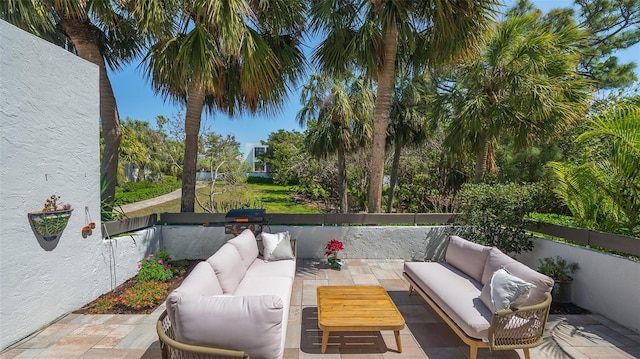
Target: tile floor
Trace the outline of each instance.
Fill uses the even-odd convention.
[[[468,349],[418,295],[407,296],[407,285],[401,274],[403,260],[365,260],[351,259],[342,271],[328,270],[319,260],[299,260],[297,276],[294,283],[284,357],[286,359],[305,359],[309,358],[340,359],[365,358],[369,359],[414,358],[469,358]],[[69,314],[58,321],[0,353],[0,359],[19,358],[136,358],[155,359],[161,357],[155,326],[156,321],[164,307],[160,307],[151,315],[85,315]],[[316,287],[320,285],[380,285],[385,287],[405,318],[407,325],[401,333],[403,352],[397,353],[393,332],[347,333],[332,334],[327,352],[320,355],[320,344],[321,333],[317,326]],[[612,358],[640,358],[640,335],[599,315],[552,315],[548,320],[546,339],[541,346],[531,350],[531,358],[577,359]],[[478,358],[523,358],[522,350],[490,352],[487,348],[479,351]]]

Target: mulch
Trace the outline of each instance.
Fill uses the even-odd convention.
[[[550,310],[550,314],[570,315],[571,314],[591,314],[591,312],[572,303],[558,303],[552,302]]]
[[[79,310],[73,312],[77,314],[86,314],[91,304],[96,302],[102,298],[108,296],[112,298],[118,297],[128,289],[134,286],[137,282],[137,278],[133,277],[118,286],[113,290],[100,296]],[[113,305],[111,309],[103,314],[150,314],[160,305],[165,302],[166,296],[159,301],[159,304],[150,308],[143,308],[139,309],[133,308],[119,304]],[[201,260],[187,260],[186,270],[182,273],[176,274],[166,283],[169,283],[169,290],[167,291],[167,295],[181,284],[184,279]]]

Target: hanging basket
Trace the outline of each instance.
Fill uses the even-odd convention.
[[[65,210],[40,212],[32,212],[27,215],[35,231],[47,241],[52,241],[58,238],[66,227],[71,215],[72,209]]]

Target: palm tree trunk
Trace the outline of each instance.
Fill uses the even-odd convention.
[[[339,199],[339,209],[340,213],[347,213],[348,209],[347,186],[347,175],[346,166],[345,151],[342,146],[338,146],[337,157],[338,155],[338,170],[337,177],[338,181]]]
[[[189,86],[186,110],[185,127],[185,143],[184,162],[182,182],[181,212],[194,212],[195,206],[195,183],[199,133],[201,117],[205,94],[200,84],[192,84]]]
[[[122,134],[116,102],[112,87],[106,71],[104,60],[97,45],[95,36],[88,20],[69,17],[65,17],[63,11],[58,11],[61,25],[73,43],[80,57],[95,64],[99,67],[99,90],[100,102],[99,107],[104,143],[104,147],[101,164],[101,179],[104,185],[101,195],[103,206],[103,213],[110,213],[114,203],[115,189],[117,182],[118,159],[119,149]]]
[[[476,158],[474,179],[474,183],[478,184],[483,182],[485,173],[486,171],[487,159],[489,148],[489,139],[482,139],[483,143],[482,142],[481,150],[476,154]]]
[[[382,212],[381,208],[382,190],[384,171],[385,145],[386,141],[388,124],[390,120],[390,110],[392,93],[395,80],[395,62],[397,51],[397,26],[394,19],[384,30],[383,37],[384,51],[378,76],[378,83],[376,99],[376,103],[374,111],[374,130],[371,157],[368,210],[369,213],[378,213]]]
[[[399,164],[401,156],[401,153],[403,145],[400,140],[396,140],[394,147],[394,153],[393,164],[392,164],[388,198],[387,213],[392,213],[393,207],[394,192],[397,181],[398,176]]]

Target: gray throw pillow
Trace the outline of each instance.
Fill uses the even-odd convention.
[[[291,245],[289,232],[289,231],[272,234],[263,232],[261,235],[264,246],[264,253],[263,253],[265,262],[283,260],[290,260],[295,258],[293,252]]]
[[[495,271],[490,280],[483,287],[480,298],[485,305],[494,313],[501,310],[508,309],[516,310],[526,300],[533,285],[519,278],[512,275],[504,269],[500,269]]]

